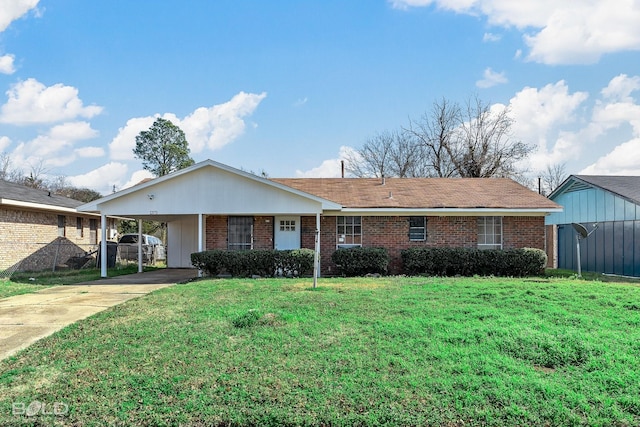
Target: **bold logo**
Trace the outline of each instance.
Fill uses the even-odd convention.
[[[12,403],[12,414],[15,416],[19,416],[23,415],[29,417],[40,415],[50,415],[63,416],[68,414],[69,408],[67,404],[60,402],[46,403],[35,400],[27,405],[22,402],[16,402]]]

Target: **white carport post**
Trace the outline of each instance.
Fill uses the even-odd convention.
[[[317,280],[319,273],[319,264],[320,242],[320,213],[316,213],[316,224],[314,260],[313,284],[313,288],[317,288]]]
[[[198,215],[198,252],[202,252],[204,250],[203,245],[203,231],[204,233],[203,226],[204,226],[203,215],[204,214],[200,213]],[[198,270],[198,277],[202,277],[203,273],[202,270]]]
[[[107,243],[106,239],[107,235],[106,229],[107,225],[106,216],[105,214],[101,214],[101,238],[100,251],[101,277],[106,278],[107,276]]]
[[[140,218],[138,221],[138,244],[137,242],[138,248],[138,271],[139,273],[143,272],[143,262],[142,241],[142,221]]]

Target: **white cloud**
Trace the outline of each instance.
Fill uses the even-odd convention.
[[[640,175],[640,138],[636,138],[619,145],[612,151],[606,155],[600,158],[595,162],[579,172],[580,174],[603,175]]]
[[[258,94],[239,92],[230,101],[207,108],[203,107],[197,109],[191,114],[184,118],[181,122],[176,124],[182,128],[189,142],[191,150],[195,153],[201,152],[205,147],[211,150],[219,149],[243,134],[245,130],[245,122],[243,118],[251,115],[266,96],[265,92]]]
[[[640,105],[632,95],[640,89],[640,77],[620,75],[613,78],[600,93],[603,97],[587,104],[588,95],[584,92],[571,93],[564,80],[539,88],[525,88],[512,97],[510,107],[515,121],[513,126],[514,136],[524,142],[537,144],[537,150],[530,158],[529,167],[533,170],[543,170],[548,164],[566,163],[571,169],[571,165],[582,164],[596,153],[602,153],[598,159],[585,168],[579,173],[600,174],[640,174]]]
[[[308,98],[306,97],[305,97],[297,100],[296,101],[294,104],[294,107],[300,107],[304,105],[308,102]]]
[[[104,195],[111,194],[114,186],[118,190],[122,189],[123,184],[127,179],[128,167],[125,163],[111,162],[83,175],[68,176],[67,181],[72,185],[76,187],[93,189]]]
[[[256,94],[241,92],[225,103],[212,106],[208,108],[204,107],[197,108],[194,112],[182,119],[171,113],[165,113],[162,118],[169,120],[184,131],[192,153],[199,153],[205,149],[216,150],[231,142],[244,133],[246,124],[244,118],[251,115],[262,100],[266,97],[266,93]],[[149,129],[159,115],[130,119],[124,127],[119,129],[118,134],[109,145],[111,160],[134,160],[133,150],[135,146],[135,138],[141,131]]]
[[[341,161],[346,159],[353,155],[354,151],[353,147],[341,146],[339,150],[338,158],[325,160],[318,166],[306,171],[296,170],[295,177],[304,178],[340,178],[342,173],[342,168]]]
[[[37,6],[39,0],[0,0],[0,32],[3,32],[14,20],[18,19]]]
[[[93,138],[97,136],[98,132],[91,128],[90,124],[86,122],[71,122],[55,126],[46,133],[38,136],[31,141],[19,143],[15,149],[11,154],[12,162],[17,166],[22,168],[37,164],[42,164],[47,169],[69,165],[77,159],[73,148],[74,142]]]
[[[11,140],[9,137],[5,136],[0,136],[0,153],[4,152],[9,146],[11,144]]]
[[[48,87],[34,79],[31,78],[11,86],[7,92],[8,100],[0,109],[0,122],[18,125],[25,125],[41,123],[50,123],[67,120],[73,120],[79,117],[90,118],[100,113],[103,108],[95,105],[85,107],[78,97],[78,90],[74,87],[58,84]]]
[[[13,74],[15,71],[14,62],[15,58],[14,55],[10,54],[5,54],[7,55],[0,56],[0,73],[5,74]]]
[[[515,27],[524,32],[523,38],[530,51],[527,59],[548,64],[577,64],[597,62],[603,54],[625,51],[635,51],[640,50],[640,9],[636,0],[619,0],[614,3],[604,1],[582,0],[574,0],[570,2],[560,2],[554,0],[391,0],[392,6],[401,9],[434,5],[440,9],[477,16],[485,16],[491,25],[508,28]]]
[[[135,158],[132,150],[135,148],[135,138],[141,131],[149,129],[155,120],[155,117],[143,117],[139,118],[129,119],[124,127],[120,128],[116,136],[109,145],[110,158],[113,160],[132,160]]]
[[[483,38],[483,42],[496,42],[501,40],[501,35],[487,32],[488,33],[484,33]]]
[[[625,74],[621,74],[612,79],[606,88],[604,88],[601,92],[604,98],[610,99],[616,101],[631,101],[630,95],[631,93],[640,89],[640,76],[636,76],[630,77]]]
[[[74,152],[78,157],[83,158],[95,158],[102,157],[106,154],[104,148],[100,147],[82,147],[74,150]]]
[[[498,72],[493,71],[490,67],[486,68],[483,74],[483,79],[476,81],[476,86],[480,88],[489,88],[500,84],[504,84],[508,82],[504,72]]]
[[[543,170],[547,164],[561,163],[567,161],[570,156],[575,155],[580,151],[580,141],[576,134],[572,132],[561,131],[561,126],[580,126],[578,110],[589,96],[586,92],[580,92],[570,93],[568,87],[564,81],[560,81],[554,84],[549,84],[540,89],[530,87],[526,87],[515,95],[510,101],[510,113],[514,119],[513,130],[514,137],[526,143],[536,145],[536,150],[530,158],[531,167],[535,170]]]
[[[543,134],[556,125],[571,122],[576,119],[576,110],[589,96],[587,92],[580,92],[570,93],[566,82],[562,80],[554,84],[549,84],[540,89],[531,87],[526,87],[517,93],[510,101],[510,109],[515,119],[514,130],[520,136]]]

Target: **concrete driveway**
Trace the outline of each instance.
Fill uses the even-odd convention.
[[[0,359],[4,359],[27,347],[38,340],[51,334],[70,324],[128,300],[141,296],[176,283],[184,282],[197,277],[197,270],[189,269],[163,269],[151,272],[126,275],[79,284],[53,287],[44,289],[35,293],[21,295],[0,299]]]

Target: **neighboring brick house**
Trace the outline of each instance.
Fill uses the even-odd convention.
[[[326,275],[338,273],[331,261],[331,254],[339,247],[361,246],[387,248],[391,257],[390,272],[402,272],[400,253],[402,249],[417,246],[437,246],[509,249],[527,247],[545,249],[544,217],[550,213],[562,211],[559,205],[509,179],[388,178],[384,180],[351,178],[331,179],[266,179],[208,160],[190,167],[122,191],[82,206],[78,210],[109,215],[168,222],[168,267],[190,267],[190,253],[213,248],[229,250],[316,248],[320,254],[321,272]],[[316,231],[321,236],[316,247]]]
[[[78,213],[76,209],[82,202],[50,193],[49,191],[30,188],[19,184],[0,180],[0,274],[5,276],[17,271],[33,271],[51,269],[63,264],[71,257],[95,250],[98,246],[100,227],[100,217],[93,214]]]

